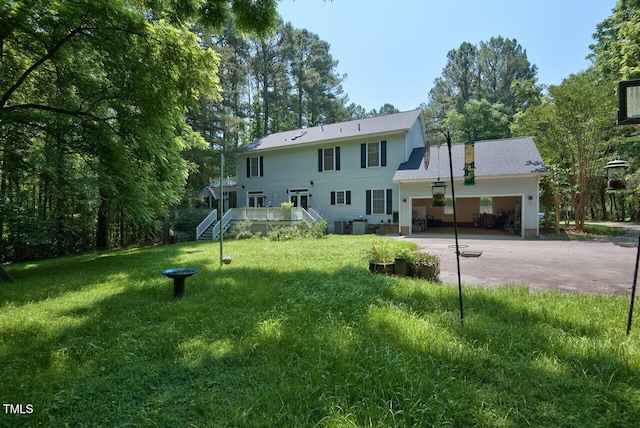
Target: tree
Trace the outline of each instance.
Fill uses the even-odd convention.
[[[113,219],[118,217],[121,231],[130,226],[145,235],[155,218],[164,214],[170,204],[178,200],[187,172],[187,164],[180,154],[184,148],[205,142],[185,122],[185,109],[197,110],[200,96],[217,97],[219,92],[216,75],[217,57],[212,51],[202,49],[188,25],[192,22],[220,26],[232,15],[240,28],[264,32],[274,23],[276,0],[258,2],[209,0],[198,3],[142,0],[129,3],[118,1],[77,0],[66,2],[11,2],[0,9],[0,158],[0,184],[3,199],[0,204],[0,240],[10,239],[15,257],[19,247],[26,258],[34,243],[42,242],[51,247],[60,247],[51,236],[39,238],[40,230],[23,227],[21,213],[34,214],[34,223],[45,224],[53,219],[66,230],[79,217],[87,217],[86,224],[94,224],[90,216],[97,221],[96,246],[106,246]],[[48,171],[42,177],[33,175],[38,170]],[[72,201],[84,206],[69,204],[69,195],[73,195]],[[85,215],[86,210],[95,210],[92,215]]]
[[[594,65],[602,82],[614,82],[640,78],[640,0],[618,0],[611,16],[607,18],[597,26],[597,30],[593,38],[597,41],[589,47],[593,51],[589,57],[594,61]],[[616,129],[616,133],[620,141],[615,147],[615,154],[621,158],[629,161],[631,165],[628,174],[631,178],[628,185],[632,189],[638,190],[638,155],[640,148],[640,134],[637,129],[627,126],[621,126]],[[624,200],[632,207],[632,219],[637,220],[640,204],[637,192],[630,192],[622,201],[621,210],[624,214]],[[607,98],[615,98],[614,93],[610,93]],[[615,199],[611,198],[611,205],[615,205]],[[606,212],[603,201],[602,211]]]
[[[516,39],[505,39],[499,36],[491,39],[487,42],[481,42],[478,52],[478,70],[480,78],[479,91],[482,97],[493,103],[501,103],[510,109],[513,115],[521,106],[517,101],[514,84],[519,81],[527,81],[535,78],[537,70],[536,66],[529,63],[525,50],[517,43]]]
[[[501,104],[491,104],[486,100],[470,100],[464,105],[462,113],[452,110],[447,114],[447,126],[458,131],[463,133],[464,137],[467,141],[477,141],[493,139],[506,138],[510,136],[510,124],[509,117],[510,113],[508,108]]]
[[[336,101],[342,93],[341,83],[344,78],[336,74],[335,69],[339,62],[334,60],[329,51],[330,47],[329,43],[321,40],[317,35],[305,30],[292,29],[288,23],[290,37],[286,53],[291,65],[291,77],[294,83],[294,98],[293,102],[297,111],[297,127],[313,126],[331,119],[331,113]]]
[[[537,67],[529,63],[525,50],[513,39],[506,39],[502,37],[493,37],[487,42],[481,42],[478,47],[464,41],[458,49],[449,51],[447,55],[447,63],[443,70],[442,75],[435,80],[434,85],[429,94],[429,101],[425,108],[425,115],[429,121],[440,120],[455,111],[452,117],[457,117],[460,121],[460,115],[465,116],[465,111],[478,113],[476,108],[489,105],[495,105],[494,109],[507,113],[507,119],[510,123],[517,111],[527,108],[531,105],[535,105],[541,94],[541,88],[535,83],[536,79]],[[480,102],[486,100],[488,104],[468,104],[473,100]],[[474,118],[468,118],[467,125],[474,122]],[[508,136],[508,132],[497,134],[503,137]]]
[[[606,19],[597,26],[597,30],[594,36],[596,43],[589,46],[593,52],[590,56],[594,61],[596,66],[601,73],[605,80],[623,80],[640,78],[640,2],[636,0],[618,0],[611,16]]]
[[[532,107],[519,115],[512,130],[516,135],[534,135],[545,163],[554,171],[563,172],[556,174],[555,183],[558,192],[566,170],[566,187],[570,188],[576,227],[581,231],[594,194],[598,194],[603,181],[604,158],[615,149],[616,140],[612,139],[614,123],[615,97],[611,96],[614,86],[610,83],[598,83],[594,69],[590,69],[566,78],[560,85],[554,85],[549,88],[549,96],[541,105]]]
[[[472,99],[479,90],[478,50],[475,46],[467,42],[463,42],[458,49],[449,51],[447,55],[447,64],[442,73],[442,84],[450,86],[446,93],[453,94],[455,107],[457,111],[462,112],[465,104]]]

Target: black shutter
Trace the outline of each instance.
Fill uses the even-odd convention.
[[[246,160],[246,177],[249,178],[250,178],[251,174],[250,168],[251,164],[251,158],[248,157]]]
[[[332,190],[330,198],[331,202],[330,203],[331,205],[335,205],[336,203],[336,192]]]
[[[259,167],[260,177],[263,177],[264,175],[264,169],[263,156],[260,156],[259,159]]]
[[[392,215],[392,189],[387,189],[386,192],[386,214],[390,215],[391,213]]]
[[[346,204],[349,205],[351,204],[351,191],[346,191]]]
[[[323,149],[318,149],[318,171],[321,172],[323,171]]]
[[[371,207],[372,191],[370,190],[366,190],[366,213],[367,215],[371,215]]]
[[[387,164],[387,142],[385,141],[381,141],[380,145],[381,153],[381,166],[386,166]]]
[[[366,168],[366,144],[364,143],[362,144],[361,145],[361,168]]]
[[[335,153],[336,165],[335,169],[338,170],[340,170],[340,147],[335,147]]]

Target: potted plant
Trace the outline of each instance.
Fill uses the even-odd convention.
[[[369,262],[369,268],[371,272],[387,274],[394,274],[394,266],[395,250],[391,242],[380,240],[373,238],[371,248],[367,251],[367,255]]]
[[[410,262],[413,275],[430,280],[434,280],[440,272],[440,259],[436,255],[426,252],[415,252]]]
[[[407,248],[400,248],[396,253],[394,263],[394,270],[396,275],[401,276],[406,276],[411,274],[410,268],[410,262],[413,258],[414,251]]]
[[[292,220],[292,209],[294,205],[292,202],[283,202],[281,203],[282,215],[284,220]]]

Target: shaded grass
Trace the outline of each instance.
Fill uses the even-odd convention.
[[[560,233],[556,234],[552,224],[547,228],[541,228],[541,232],[548,237],[552,237],[558,239],[585,240],[619,236],[625,235],[628,232],[622,227],[618,227],[592,223],[585,223],[582,231],[577,231],[574,223],[570,223],[568,226],[563,223],[560,226]]]
[[[628,300],[621,297],[529,292],[525,287],[484,288],[464,287],[465,325],[460,324],[456,286],[371,274],[362,256],[372,241],[368,237],[332,236],[326,239],[279,242],[260,240],[226,242],[225,254],[233,256],[233,264],[219,268],[218,243],[190,243],[164,247],[71,257],[30,264],[14,264],[8,269],[16,282],[0,286],[0,361],[4,367],[0,395],[4,403],[33,403],[32,415],[2,415],[0,426],[99,426],[529,426],[633,426],[640,416],[640,359],[637,333],[624,335]],[[187,298],[172,300],[172,282],[160,274],[161,269],[176,267],[196,267],[200,272],[186,281]]]

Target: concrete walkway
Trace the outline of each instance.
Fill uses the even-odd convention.
[[[459,257],[462,284],[492,287],[508,284],[525,284],[532,290],[558,290],[566,292],[598,293],[629,296],[632,284],[636,257],[636,247],[640,225],[610,224],[626,228],[627,233],[623,236],[591,240],[552,240],[542,239],[524,240],[520,237],[500,232],[490,232],[467,230],[459,231],[460,253],[483,253],[478,257]],[[421,249],[438,255],[441,259],[441,273],[439,278],[442,282],[457,284],[457,269],[453,229],[443,230],[438,233],[416,234],[397,238],[417,243]]]

